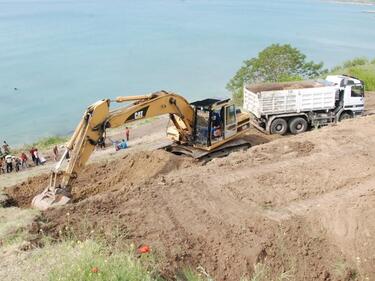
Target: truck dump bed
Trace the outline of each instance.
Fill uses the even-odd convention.
[[[274,83],[248,85],[244,86],[244,109],[255,115],[255,116],[259,118],[263,115],[269,115],[289,113],[295,113],[312,111],[333,109],[335,106],[335,98],[337,87],[330,83],[323,81],[302,81],[300,82]]]

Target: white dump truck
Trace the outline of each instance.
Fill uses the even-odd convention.
[[[268,133],[275,134],[284,134],[288,132],[295,134],[304,132],[310,127],[319,127],[327,124],[362,115],[364,111],[364,82],[356,78],[344,75],[329,75],[326,80],[260,84],[244,85],[244,109],[252,114],[252,124],[259,129]]]

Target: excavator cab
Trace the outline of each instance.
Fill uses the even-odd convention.
[[[199,101],[190,104],[194,107],[195,116],[195,121],[193,134],[194,138],[195,146],[205,149],[209,149],[211,147],[221,143],[226,140],[236,135],[244,127],[237,127],[237,120],[235,105],[230,102],[230,99],[207,99]]]

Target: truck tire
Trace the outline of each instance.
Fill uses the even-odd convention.
[[[352,118],[352,115],[347,112],[343,112],[343,114],[342,112],[339,118],[339,120],[340,122],[344,120]]]
[[[304,132],[307,130],[308,124],[306,120],[303,118],[301,117],[297,117],[292,119],[289,121],[289,129],[292,134],[299,134]]]
[[[271,124],[270,129],[271,134],[278,134],[283,135],[287,132],[287,128],[288,128],[286,120],[281,118],[276,118],[278,119],[273,120]]]

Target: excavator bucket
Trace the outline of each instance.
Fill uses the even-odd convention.
[[[46,188],[43,192],[34,197],[32,201],[32,205],[33,207],[41,210],[45,210],[51,207],[64,205],[70,202],[71,198],[63,194],[60,194],[56,193],[56,189],[53,191],[50,190],[50,188]]]

